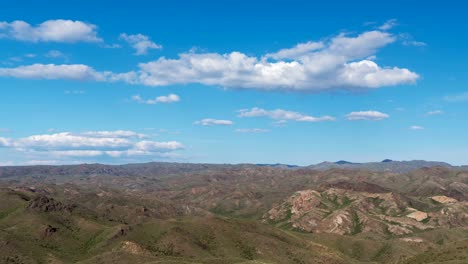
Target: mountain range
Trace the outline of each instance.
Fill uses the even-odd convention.
[[[310,166],[295,166],[280,164],[225,164],[153,163],[118,165],[88,164],[56,166],[0,166],[0,263],[278,263],[468,263],[468,168],[461,166],[452,166],[446,163],[421,161],[386,161],[369,163],[326,162]]]

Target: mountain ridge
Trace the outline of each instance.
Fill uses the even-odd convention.
[[[265,164],[243,163],[237,164],[195,163],[163,162],[132,163],[116,165],[96,163],[85,163],[73,165],[32,165],[10,166],[0,166],[0,178],[10,175],[13,176],[18,174],[29,175],[34,174],[39,175],[53,172],[59,174],[72,172],[77,173],[91,174],[93,173],[104,174],[108,173],[114,175],[131,175],[145,172],[172,173],[191,173],[199,171],[214,169],[227,168],[260,167],[265,167],[292,170],[304,169],[321,170],[327,170],[335,168],[344,169],[351,169],[377,171],[386,171],[398,173],[403,173],[426,167],[443,167],[457,169],[466,169],[468,165],[454,166],[445,162],[419,160],[403,161],[395,161],[387,159],[380,162],[374,162],[358,163],[342,160],[335,162],[325,162],[304,166],[278,163],[272,164]]]

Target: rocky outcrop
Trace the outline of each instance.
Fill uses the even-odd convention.
[[[456,199],[441,195],[437,196],[435,196],[431,197],[432,200],[436,202],[444,204],[451,203],[456,203],[457,201]]]
[[[400,240],[405,242],[420,243],[424,242],[425,241],[421,238],[416,237],[412,238],[401,238]]]
[[[125,252],[136,255],[150,255],[149,252],[142,247],[138,244],[134,242],[130,241],[123,241],[121,245],[121,249]]]
[[[335,188],[324,189],[323,185],[320,191],[312,190],[298,191],[281,203],[268,211],[264,216],[264,221],[282,227],[287,227],[313,233],[333,233],[343,235],[353,235],[361,233],[377,233],[385,236],[390,234],[399,235],[409,234],[416,231],[439,227],[468,226],[467,219],[467,203],[454,202],[450,197],[433,198],[445,202],[443,208],[439,210],[440,205],[432,205],[433,209],[425,212],[411,207],[416,205],[429,208],[429,205],[392,192],[383,192],[385,189],[370,185],[359,186],[352,184],[331,184]],[[354,190],[376,190],[376,193]]]
[[[45,196],[39,196],[30,201],[28,208],[36,211],[45,212],[61,212],[63,211],[71,213],[76,207],[76,205],[72,204],[66,204],[49,197]]]
[[[415,211],[407,215],[406,216],[420,222],[426,220],[428,218],[428,214],[427,213],[415,210],[413,210]]]

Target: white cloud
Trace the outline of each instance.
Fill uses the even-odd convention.
[[[267,110],[255,107],[251,109],[243,109],[239,110],[239,117],[268,117],[272,119],[279,120],[282,122],[290,121],[307,122],[333,121],[336,119],[330,116],[315,117],[313,116],[307,115],[297,112],[280,109],[271,110]]]
[[[415,125],[411,126],[410,125],[409,129],[414,130],[424,130],[424,127]]]
[[[108,71],[97,71],[91,67],[83,64],[31,64],[33,65],[20,66],[13,68],[0,68],[0,76],[26,79],[49,80],[59,80],[57,79],[65,80],[86,81],[109,82],[114,82],[121,81],[133,84],[137,84],[135,80],[137,76],[136,72],[119,73],[115,73]]]
[[[239,133],[265,133],[271,131],[267,129],[253,128],[245,128],[243,129],[236,129],[235,131]]]
[[[425,114],[427,115],[440,115],[444,113],[442,110],[432,110],[434,111],[430,111]]]
[[[125,41],[129,44],[136,50],[135,54],[138,55],[143,55],[147,54],[148,50],[151,49],[160,49],[163,47],[162,46],[151,41],[149,37],[141,34],[129,35],[125,33],[121,33],[119,38]]]
[[[134,138],[132,137],[140,138],[144,138],[148,137],[145,134],[139,133],[133,131],[125,130],[116,130],[114,131],[89,131],[81,133],[81,134],[86,136],[101,137],[106,137],[125,138]]]
[[[121,45],[119,44],[113,43],[115,44],[104,44],[102,47],[109,49],[116,49],[121,48]]]
[[[384,24],[379,27],[379,29],[385,31],[390,29],[394,27],[398,24],[396,19],[391,19],[387,21]]]
[[[76,157],[89,157],[106,156],[111,157],[134,156],[159,156],[164,153],[176,151],[184,148],[182,143],[175,141],[158,141],[146,140],[147,136],[133,131],[120,130],[114,131],[91,131],[80,133],[63,132],[59,133],[35,135],[16,139],[10,138],[0,138],[0,147],[13,149],[20,152],[34,155],[43,158],[44,156],[57,158]]]
[[[2,137],[0,137],[0,147],[7,147],[11,146],[12,143],[10,139]]]
[[[369,31],[354,37],[340,35],[333,38],[320,49],[316,50],[308,50],[299,45],[292,49],[283,50],[260,58],[248,56],[240,52],[232,52],[227,54],[207,53],[186,53],[180,54],[178,59],[167,59],[163,57],[155,61],[147,63],[141,63],[136,82],[150,86],[157,86],[181,83],[199,83],[207,85],[217,85],[229,88],[235,88],[273,90],[318,91],[340,89],[369,89],[393,85],[414,83],[419,76],[407,69],[395,67],[388,67],[382,68],[372,61],[364,59],[374,54],[380,48],[394,42],[396,38],[389,33],[377,31]],[[269,61],[271,57],[283,57],[290,60],[279,60]],[[306,47],[311,46],[310,42],[302,45]]]
[[[53,156],[64,157],[94,157],[101,156],[106,154],[106,151],[92,150],[64,150],[60,151],[52,151],[48,152]]]
[[[183,148],[182,144],[176,141],[163,142],[149,141],[140,141],[135,144],[135,149],[137,150],[151,152],[155,152],[163,150],[175,150]]]
[[[427,46],[427,43],[420,41],[416,41],[411,34],[405,33],[401,33],[403,34],[399,34],[398,37],[401,41],[404,46],[413,46],[422,47]]]
[[[309,42],[297,44],[295,47],[287,49],[282,49],[279,51],[275,53],[267,54],[264,56],[267,58],[272,58],[277,60],[284,59],[298,58],[302,56],[306,55],[311,52],[314,51],[321,49],[325,46],[323,42],[315,42],[309,41]]]
[[[76,21],[59,19],[57,20],[48,20],[40,24],[33,26],[24,21],[19,20],[11,22],[0,22],[0,37],[30,42],[66,42],[70,43],[79,42],[102,42],[101,38],[97,37],[96,26],[92,24],[80,21]]]
[[[166,96],[160,96],[156,98],[156,102],[163,103],[169,103],[178,102],[180,101],[180,97],[178,95],[174,94],[170,94]]]
[[[44,55],[44,56],[50,58],[66,58],[65,53],[64,55],[61,51],[55,50],[51,50]]]
[[[407,46],[411,46],[422,47],[427,46],[427,43],[419,41],[409,40],[405,40],[404,42],[403,40],[403,45]]]
[[[60,161],[56,160],[30,160],[26,162],[26,165],[55,165],[60,163]]]
[[[223,120],[208,118],[203,119],[195,122],[193,123],[197,125],[208,126],[219,125],[226,126],[233,125],[233,122],[229,120]]]
[[[47,79],[51,80],[56,79],[79,80],[84,80],[105,81],[110,73],[100,72],[95,71],[94,69],[86,65],[80,64],[64,64],[60,65],[52,64],[34,64],[26,66],[21,66],[14,68],[0,68],[0,76],[20,78],[29,79]]]
[[[195,83],[238,89],[281,90],[318,92],[341,89],[348,90],[358,90],[375,89],[380,87],[414,83],[419,78],[418,74],[404,68],[392,67],[382,67],[367,58],[371,58],[381,48],[395,41],[396,37],[389,33],[380,31],[369,31],[353,37],[341,34],[323,43],[324,47],[318,48],[319,44],[311,42],[300,44],[291,49],[284,49],[278,53],[268,54],[259,58],[250,56],[235,51],[227,54],[209,53],[181,53],[177,59],[170,59],[162,57],[155,61],[139,64],[139,70],[123,73],[99,72],[88,66],[79,64],[71,65],[38,64],[13,68],[0,68],[0,76],[9,76],[18,78],[91,80],[112,82],[121,81],[132,84],[155,86]],[[284,56],[284,60],[272,59]],[[318,46],[316,51],[312,46]]]
[[[346,70],[341,77],[344,81],[350,85],[355,87],[364,86],[370,88],[376,88],[382,86],[382,84],[389,85],[397,85],[405,82],[409,79],[418,77],[413,73],[406,69],[391,68],[381,69],[374,61],[362,60],[364,61],[354,62],[350,63],[345,66]]]
[[[464,92],[459,94],[446,96],[444,98],[445,101],[452,102],[463,102],[468,101],[468,92]]]
[[[13,146],[20,149],[49,150],[65,150],[96,149],[94,148],[103,149],[117,149],[128,148],[132,146],[132,142],[128,139],[117,137],[96,137],[92,135],[78,134],[67,132],[62,132],[62,133],[35,135],[15,140]]]
[[[178,95],[174,94],[168,94],[170,95],[163,96],[159,96],[154,99],[143,99],[140,95],[136,95],[132,96],[132,100],[142,104],[149,104],[168,103],[173,103],[178,102],[180,101],[180,97]]]
[[[382,120],[390,117],[388,116],[390,115],[377,111],[370,110],[368,111],[362,111],[352,112],[346,115],[346,118],[349,120]]]
[[[23,59],[28,59],[35,58],[36,56],[36,54],[30,53],[27,54],[11,57],[7,60],[14,62],[21,62],[25,60]]]

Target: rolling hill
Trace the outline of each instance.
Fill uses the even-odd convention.
[[[0,167],[0,262],[7,263],[430,263],[467,263],[466,244],[468,240],[468,172],[465,168],[430,162],[400,162],[386,161],[393,169],[372,169],[360,164],[341,162],[330,168],[298,167],[285,165],[156,163],[117,165],[88,164],[64,166],[44,166]],[[409,171],[409,165],[417,167]]]

